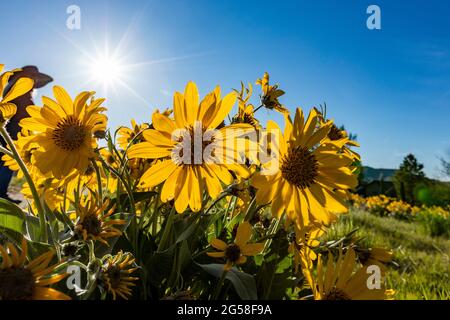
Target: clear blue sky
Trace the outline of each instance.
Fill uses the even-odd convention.
[[[63,85],[72,94],[82,90],[95,90],[100,95],[106,95],[101,84],[89,80],[86,68],[87,55],[96,56],[96,50],[103,50],[106,40],[111,51],[115,49],[128,67],[121,80],[126,86],[117,84],[107,92],[111,128],[128,123],[130,119],[148,120],[153,109],[171,106],[173,90],[181,91],[188,80],[196,81],[203,95],[219,83],[226,91],[238,87],[240,81],[253,81],[267,70],[287,93],[281,101],[292,110],[299,105],[306,109],[327,102],[329,116],[358,135],[364,164],[384,168],[397,167],[406,153],[414,153],[425,166],[428,176],[437,177],[438,156],[450,155],[450,8],[450,2],[441,0],[427,1],[362,1],[211,1],[134,1],[78,0],[32,1],[17,0],[1,2],[0,34],[1,44],[0,62],[11,68],[33,63],[54,77],[55,83]],[[371,3],[381,6],[382,30],[366,29],[366,9]],[[66,29],[66,7],[76,3],[81,9],[81,30]],[[277,115],[263,110],[260,116],[264,119],[283,120]],[[39,91],[39,95],[51,93],[49,87]]]

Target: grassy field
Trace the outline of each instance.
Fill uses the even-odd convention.
[[[374,246],[390,248],[394,251],[394,263],[390,266],[387,280],[388,286],[396,291],[395,299],[450,299],[450,240],[442,237],[431,237],[418,222],[408,222],[389,217],[380,217],[361,210],[352,210],[350,214],[341,217],[338,223],[334,225],[326,238],[335,239],[346,234],[355,228],[359,228],[357,235],[364,238],[361,243],[368,246]]]

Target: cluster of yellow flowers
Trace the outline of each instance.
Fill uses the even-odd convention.
[[[180,270],[187,262],[181,262],[184,240],[192,255],[205,263],[211,257],[223,263],[222,275],[209,298],[223,297],[226,274],[250,263],[248,257],[259,255],[264,259],[280,234],[291,234],[289,251],[294,261],[293,276],[303,274],[315,299],[385,299],[390,293],[383,285],[375,289],[366,287],[368,261],[378,265],[379,259],[364,259],[351,247],[341,247],[336,257],[331,252],[323,257],[324,246],[319,251],[320,237],[339,215],[348,212],[347,195],[357,184],[354,163],[360,157],[350,149],[358,144],[314,107],[307,115],[298,107],[293,117],[278,99],[285,93],[270,82],[267,73],[255,83],[261,86],[260,106],[254,108],[250,101],[252,94],[251,86],[222,95],[218,86],[201,100],[196,84],[189,81],[183,93],[175,92],[172,108],[163,112],[155,111],[149,123],[138,124],[133,120],[131,128],[121,127],[114,134],[108,130],[103,99],[94,97],[94,92],[83,92],[72,98],[60,85],[53,88],[54,98],[43,97],[41,106],[27,106],[29,117],[20,121],[22,131],[16,142],[11,140],[3,125],[15,111],[9,102],[13,97],[9,95],[3,98],[0,108],[3,119],[0,131],[8,145],[8,149],[2,148],[4,163],[26,179],[23,191],[29,202],[28,212],[37,217],[40,232],[23,234],[30,241],[51,243],[58,256],[58,267],[67,255],[88,272],[88,286],[78,295],[84,298],[91,296],[98,288],[103,299],[108,292],[114,298],[130,298],[133,293],[131,288],[142,280],[140,295],[146,297],[154,264],[162,263],[157,255],[175,250],[173,265],[166,269],[175,271],[159,284],[168,285],[162,292],[170,295],[180,286]],[[35,275],[33,267],[51,255],[25,266],[26,250],[22,244],[20,259],[14,244],[8,243],[6,249],[0,246],[3,259],[0,275],[8,272],[23,279],[25,272],[29,282],[22,287],[12,288],[0,280],[0,299],[11,297],[41,297],[34,291],[59,280],[64,276],[43,280]],[[271,119],[264,129],[254,115],[261,108],[278,111],[284,116],[284,131]],[[229,116],[237,100],[238,107],[237,115]],[[136,276],[138,266],[143,270],[140,277]],[[371,257],[371,252],[366,252],[365,258]],[[187,285],[190,290],[198,285]],[[129,252],[118,251],[128,247]]]
[[[387,215],[402,218],[412,218],[425,211],[434,215],[438,215],[446,219],[449,216],[450,208],[446,208],[438,206],[432,206],[428,207],[424,205],[420,206],[415,206],[401,200],[383,195],[372,196],[365,198],[356,194],[351,194],[350,199],[349,199],[353,206],[357,208],[366,209],[372,213],[383,215]]]

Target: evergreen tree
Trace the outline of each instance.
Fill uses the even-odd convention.
[[[417,161],[416,157],[412,154],[408,154],[403,160],[398,170],[394,176],[394,183],[397,191],[397,195],[401,200],[406,201],[413,204],[416,202],[415,193],[414,195],[415,188],[419,183],[425,180],[425,175],[423,171],[424,166]]]

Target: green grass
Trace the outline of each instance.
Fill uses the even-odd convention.
[[[327,239],[336,239],[346,234],[355,228],[359,228],[357,235],[363,238],[359,244],[369,247],[375,246],[389,248],[394,251],[393,263],[389,268],[387,279],[388,287],[396,291],[395,299],[450,299],[450,239],[442,237],[432,237],[420,223],[414,222],[401,221],[391,217],[380,217],[361,210],[352,210],[350,214],[341,217],[339,222],[335,224],[327,235]]]

